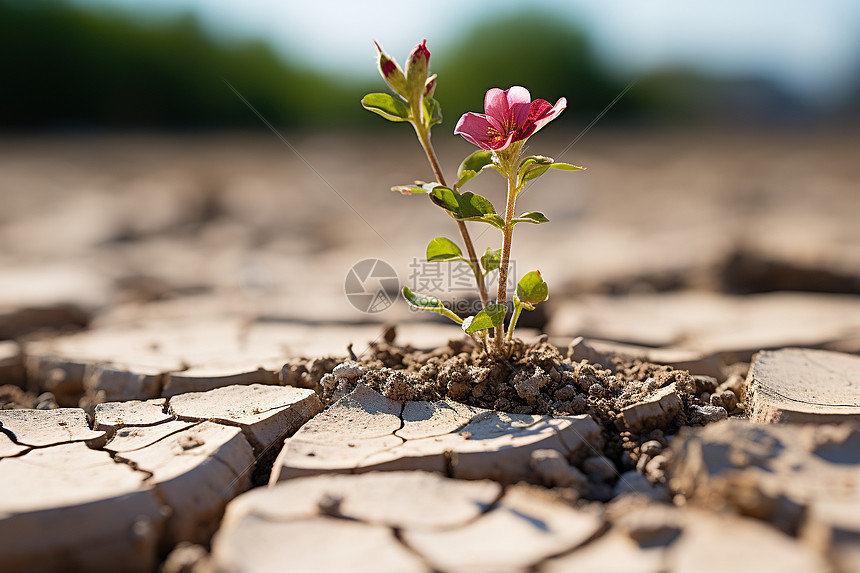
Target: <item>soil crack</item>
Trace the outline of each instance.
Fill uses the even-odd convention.
[[[193,428],[200,424],[202,422],[196,422],[187,427],[177,429],[149,443],[130,450],[125,450],[122,452],[116,452],[123,454],[132,452],[136,452],[159,443],[166,439],[171,437],[177,434]],[[155,427],[161,424],[154,424],[147,426],[124,426],[123,428],[119,428],[117,431],[127,427]],[[101,449],[107,451],[107,447],[111,442],[107,442]],[[167,423],[166,421],[161,423]]]
[[[543,564],[550,560],[569,555],[581,550],[593,544],[605,536],[613,527],[608,523],[604,516],[602,526],[589,537],[581,542],[563,551],[546,557],[529,568],[529,573],[538,573],[541,569]]]
[[[115,463],[125,465],[137,472],[144,474],[146,476],[142,479],[142,483],[146,483],[154,489],[155,485],[151,483],[151,479],[154,477],[154,473],[148,470],[141,468],[136,462],[124,457],[120,453],[107,450],[101,450],[108,454]]]
[[[3,427],[0,423],[0,431],[8,437],[14,444],[26,447],[33,447],[18,441],[17,438],[13,432],[7,428]]]
[[[856,408],[860,407],[860,403],[844,404],[823,403],[819,401],[806,400],[787,396],[782,393],[771,388],[765,387],[759,383],[757,387],[758,391],[778,397],[787,401],[818,406],[824,406],[834,408]]]
[[[402,528],[393,527],[391,529],[394,539],[404,548],[410,553],[419,559],[424,566],[432,573],[444,573],[444,572],[434,567],[424,555],[409,544],[404,537]]]
[[[353,472],[362,466],[366,460],[381,453],[390,452],[404,445],[408,440],[396,434],[405,427],[404,413],[406,404],[405,400],[404,402],[401,402],[401,407],[399,416],[400,420],[400,425],[397,429],[392,431],[391,435],[402,441],[401,442],[392,446],[382,449],[377,449],[360,459],[350,471]]]

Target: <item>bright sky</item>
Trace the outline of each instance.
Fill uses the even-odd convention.
[[[142,13],[194,11],[212,31],[230,36],[264,38],[281,52],[310,65],[321,65],[359,76],[376,72],[372,65],[375,54],[371,41],[375,38],[394,56],[401,60],[418,40],[426,37],[431,51],[439,50],[484,15],[535,7],[554,12],[586,29],[600,58],[627,76],[665,64],[689,64],[717,74],[757,73],[774,78],[800,94],[824,100],[838,96],[847,83],[860,81],[860,2],[854,0],[723,0],[719,2],[693,2],[689,0],[541,0],[515,2],[511,0],[434,0],[430,2],[373,0],[73,0],[82,5],[115,5]]]

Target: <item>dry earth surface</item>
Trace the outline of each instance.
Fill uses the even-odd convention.
[[[364,259],[382,259],[393,267],[400,283],[461,304],[469,303],[468,284],[454,268],[421,261],[427,241],[441,234],[456,238],[455,226],[423,197],[389,193],[388,186],[430,176],[408,133],[370,142],[355,135],[287,134],[304,161],[269,134],[6,137],[0,140],[0,534],[3,571],[300,571],[555,572],[860,571],[860,239],[856,134],[850,131],[706,132],[600,131],[599,127],[561,156],[576,133],[541,136],[539,152],[588,167],[586,172],[548,174],[525,192],[517,208],[544,212],[552,223],[517,227],[513,258],[518,275],[538,267],[550,286],[550,300],[521,320],[524,343],[506,364],[492,364],[450,325],[407,310],[389,279],[362,284],[383,311],[362,313],[345,294],[350,267]],[[453,170],[469,146],[438,133],[440,158]],[[477,178],[473,190],[501,203],[500,178]],[[495,230],[474,226],[477,249],[496,246]]]

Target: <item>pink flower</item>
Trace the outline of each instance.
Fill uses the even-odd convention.
[[[460,118],[454,132],[482,149],[498,151],[506,149],[512,142],[525,140],[558,115],[566,108],[566,99],[561,97],[554,106],[542,99],[531,101],[531,95],[525,87],[515,86],[503,91],[498,88],[489,89],[485,97],[485,114],[467,113]]]

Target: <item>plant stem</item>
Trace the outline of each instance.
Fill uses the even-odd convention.
[[[458,324],[462,324],[463,320],[457,315],[448,309],[444,307],[440,314],[452,320]]]
[[[476,334],[472,333],[473,334],[469,334],[470,338],[475,342],[476,346],[476,348],[480,348],[482,345],[482,340]],[[484,340],[483,347],[486,348],[486,344]]]
[[[415,125],[415,129],[419,140],[424,150],[435,176],[437,181],[442,185],[447,187],[444,176],[440,166],[434,149],[430,140],[429,130],[423,129]]]
[[[517,323],[520,315],[523,309],[523,305],[518,303],[518,300],[515,296],[515,305],[512,317],[508,327],[508,330],[506,338],[506,342],[509,343],[513,340],[513,333]]]
[[[517,189],[516,184],[516,172],[507,174],[508,183],[505,218],[505,225],[503,233],[503,241],[501,262],[499,267],[497,304],[506,304],[507,288],[507,279],[510,255],[513,227],[512,220],[514,216],[514,209]],[[500,324],[496,329],[496,349],[499,354],[504,355],[505,351],[504,326]]]
[[[479,291],[483,307],[489,306],[489,297],[473,243],[464,221],[457,221],[460,233],[465,245],[469,259]],[[413,124],[421,144],[430,163],[437,181],[442,185],[447,187],[446,182],[434,150],[430,141],[429,130],[420,128],[417,124]]]

